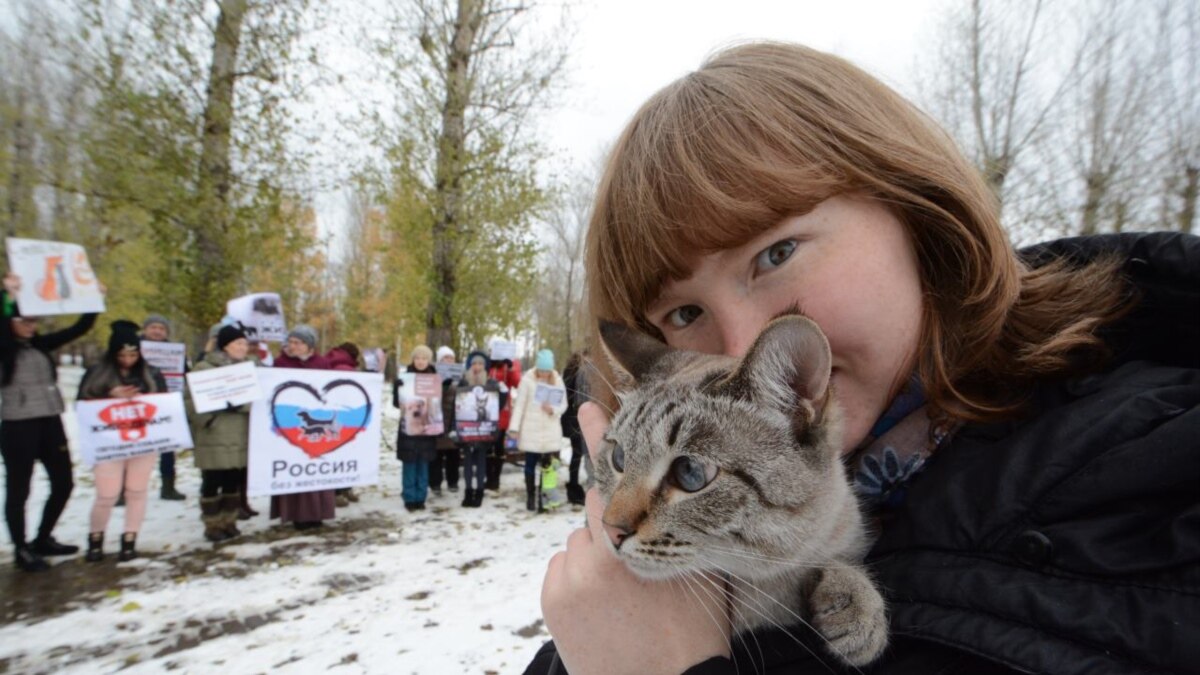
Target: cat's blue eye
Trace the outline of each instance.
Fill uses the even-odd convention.
[[[789,259],[798,245],[796,240],[792,239],[787,239],[774,243],[758,254],[755,263],[758,272],[769,271],[781,265]]]
[[[624,473],[624,454],[623,447],[618,443],[614,442],[613,445],[611,455],[611,463],[616,471]]]
[[[690,457],[679,457],[674,460],[671,469],[671,476],[678,487],[688,492],[695,492],[706,486],[715,475],[715,472],[709,472],[703,463]]]
[[[676,328],[684,328],[691,324],[702,314],[703,310],[699,307],[695,305],[684,305],[669,312],[666,318],[671,325]]]

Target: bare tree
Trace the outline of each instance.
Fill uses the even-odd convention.
[[[1162,99],[1164,105],[1160,115],[1165,125],[1166,150],[1163,204],[1164,220],[1183,232],[1193,232],[1196,223],[1197,199],[1200,194],[1200,9],[1195,2],[1172,3],[1164,1],[1160,7],[1161,57],[1157,62],[1163,69],[1166,78]]]
[[[1048,0],[990,2],[971,0],[968,5],[949,8],[935,35],[933,56],[919,65],[920,90],[929,110],[950,128],[962,146],[966,148],[1003,205],[1011,196],[1011,178],[1040,136],[1078,71],[1078,55],[1053,37],[1058,28]]]
[[[582,308],[585,283],[583,262],[586,233],[593,205],[596,179],[577,173],[570,181],[557,200],[557,207],[544,224],[548,237],[542,253],[542,271],[539,282],[540,287],[534,309],[541,341],[565,357],[581,348],[585,313]]]

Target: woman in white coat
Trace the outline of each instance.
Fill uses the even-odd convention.
[[[527,510],[537,511],[535,476],[536,467],[539,462],[545,467],[549,466],[551,458],[559,453],[562,443],[561,417],[567,407],[566,390],[561,376],[554,368],[554,353],[547,348],[538,352],[534,377],[526,377],[521,380],[513,407],[508,434],[517,439],[518,449],[525,453],[525,479],[527,494]]]

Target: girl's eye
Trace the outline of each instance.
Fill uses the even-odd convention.
[[[759,271],[765,271],[773,269],[779,266],[788,260],[795,250],[797,246],[797,242],[792,239],[786,239],[778,242],[765,249],[757,256],[756,265]]]
[[[671,468],[671,477],[677,486],[687,492],[695,492],[703,488],[715,478],[716,474],[715,466],[711,469],[701,462],[690,457],[678,457],[673,462]]]
[[[618,443],[614,442],[611,454],[611,463],[615,470],[622,473],[624,472],[624,456],[623,447]]]
[[[691,324],[701,315],[703,310],[699,307],[695,305],[685,305],[671,311],[667,316],[667,320],[674,328],[683,328]]]

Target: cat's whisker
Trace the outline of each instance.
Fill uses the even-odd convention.
[[[725,633],[724,627],[721,623],[704,602],[692,586],[693,580],[690,574],[682,571],[676,571],[671,576],[670,581],[683,581],[681,585],[689,591],[705,611],[719,632]],[[732,636],[726,633],[725,638],[731,656],[734,652],[732,642]],[[715,599],[711,595],[709,599]],[[735,670],[737,669],[735,661]]]
[[[735,601],[736,597],[728,588],[728,580],[709,571],[692,572],[692,577],[701,588],[716,600],[718,592],[723,597],[726,606],[732,614],[731,619],[731,629],[739,623],[746,623],[744,619],[745,615]],[[761,643],[754,631],[743,631],[735,634],[746,649],[745,653],[750,659],[755,671],[765,673],[766,659]],[[745,636],[746,632],[754,639],[759,657],[759,661],[755,661],[751,653]]]
[[[706,543],[705,547],[707,551],[720,553],[755,561],[776,563],[784,566],[795,567],[806,567],[814,569],[826,569],[833,566],[828,560],[818,561],[809,561],[801,559],[777,557],[745,550],[723,547]]]
[[[778,606],[795,619],[819,638],[828,644],[828,640],[799,614],[785,604],[733,572],[724,569],[711,560],[705,560],[715,569],[726,575],[731,579],[739,582],[738,588],[753,590],[758,596]],[[770,618],[767,613],[756,610],[759,614],[776,628],[786,634],[807,651],[820,663],[831,672],[835,672],[824,660],[803,641],[777,622]],[[752,599],[742,594],[740,596],[748,602]],[[758,606],[763,606],[755,601]]]

